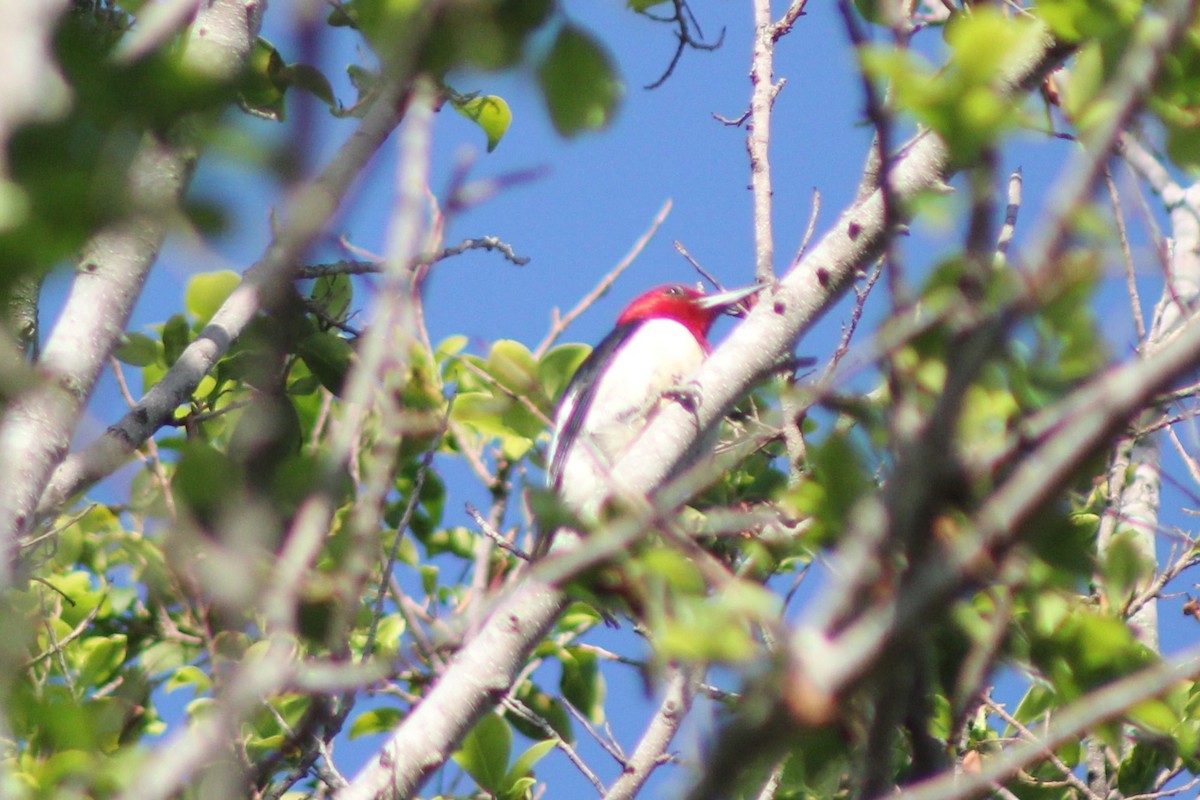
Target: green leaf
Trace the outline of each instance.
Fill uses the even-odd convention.
[[[897,18],[897,6],[890,0],[854,0],[854,4],[859,14],[868,21],[876,25],[890,26]]]
[[[437,566],[428,564],[421,564],[418,568],[421,577],[422,589],[426,595],[431,595],[435,593],[438,587],[439,570]]]
[[[81,644],[84,656],[82,669],[80,670],[79,681],[83,686],[97,686],[109,680],[124,661],[127,650],[127,638],[123,633],[107,637],[89,637]]]
[[[439,364],[452,356],[456,355],[464,349],[469,341],[467,336],[460,335],[452,335],[443,340],[436,346],[434,355],[436,360]]]
[[[340,395],[346,375],[350,368],[354,354],[354,349],[346,339],[330,330],[309,335],[300,341],[297,346],[297,354],[302,358],[309,369],[321,382],[324,387],[335,395]]]
[[[543,356],[537,367],[537,376],[545,398],[552,404],[559,398],[580,365],[591,352],[591,347],[581,344],[568,344],[553,348]]]
[[[1057,37],[1067,42],[1076,42],[1086,38],[1106,39],[1127,30],[1138,18],[1143,9],[1142,0],[1039,0],[1035,12]]]
[[[562,670],[560,685],[564,697],[591,721],[596,724],[602,724],[605,718],[604,701],[606,693],[605,681],[599,669],[598,658],[595,652],[577,647],[568,647],[563,650],[561,658]]]
[[[315,280],[309,296],[326,318],[339,322],[344,322],[347,318],[353,297],[353,287],[349,275],[339,273],[323,276]]]
[[[140,333],[126,333],[122,338],[121,344],[114,352],[114,356],[122,362],[133,366],[144,367],[157,362],[161,356],[162,350],[159,342],[150,337]]]
[[[1161,770],[1170,769],[1176,755],[1161,744],[1150,741],[1137,741],[1120,764],[1117,775],[1117,787],[1122,797],[1146,793],[1153,788],[1155,779]]]
[[[185,665],[174,672],[165,684],[166,691],[171,692],[183,687],[193,687],[197,693],[202,693],[208,691],[212,685],[210,676],[194,665]]]
[[[572,136],[584,131],[600,129],[609,123],[624,92],[608,54],[589,34],[572,25],[565,25],[559,32],[549,53],[538,67],[538,80],[554,127],[561,135]]]
[[[192,655],[189,647],[180,642],[165,640],[150,645],[141,652],[139,663],[141,667],[147,675],[154,676],[166,671],[178,669],[188,662]]]
[[[603,618],[591,604],[576,601],[572,603],[560,616],[557,625],[560,630],[581,632],[590,628],[601,622]]]
[[[241,277],[231,269],[194,275],[188,282],[185,292],[185,307],[190,315],[201,325],[206,324],[240,283]]]
[[[73,627],[79,624],[95,609],[100,605],[104,597],[103,590],[92,589],[92,577],[87,571],[77,570],[66,574],[48,577],[47,580],[57,592],[70,599],[70,603],[61,611],[61,619],[66,625]]]
[[[228,455],[201,441],[192,441],[182,451],[171,487],[177,499],[182,501],[202,522],[211,522],[232,499],[240,495],[244,478],[242,469]]]
[[[956,15],[947,27],[946,38],[953,51],[949,67],[938,70],[917,54],[908,49],[875,45],[864,47],[861,53],[863,65],[872,76],[890,81],[897,105],[942,135],[952,149],[952,158],[961,163],[969,162],[1019,121],[1019,106],[1000,90],[1002,66],[1043,46],[1044,30],[1039,24],[1024,18],[1007,17],[997,11],[982,7],[969,15]]]
[[[1129,720],[1141,728],[1162,736],[1169,735],[1179,722],[1179,714],[1165,700],[1151,699],[1138,704],[1129,710],[1128,716]]]
[[[720,663],[733,663],[744,662],[759,652],[742,615],[723,605],[718,597],[681,596],[674,598],[671,609],[674,615],[666,620],[661,631],[656,632],[655,639],[661,657]]]
[[[461,748],[451,756],[484,790],[498,794],[504,787],[511,747],[512,733],[509,724],[496,714],[487,713],[464,739]]]
[[[344,27],[357,28],[358,24],[354,14],[354,7],[348,3],[332,4],[326,19],[326,23],[331,27]]]
[[[389,732],[397,726],[404,716],[401,710],[389,707],[372,709],[360,715],[355,719],[350,728],[349,736],[351,740],[367,735]]]
[[[299,451],[301,444],[300,421],[294,405],[287,397],[261,396],[242,411],[230,435],[226,451],[229,458],[244,466],[247,472],[264,478],[264,471],[273,469],[286,459]]]
[[[953,52],[953,62],[964,81],[974,85],[988,85],[996,80],[1005,63],[1009,62],[1020,53],[1023,46],[1031,43],[1028,33],[1031,27],[1025,22],[990,8],[982,7],[970,14],[956,15],[946,29],[946,39]]]
[[[1154,572],[1154,564],[1150,559],[1146,558],[1138,544],[1139,532],[1126,530],[1118,533],[1112,539],[1103,555],[1102,572],[1104,579],[1103,589],[1111,607],[1115,609],[1122,609],[1132,598],[1141,583]]]
[[[783,500],[800,518],[812,518],[813,524],[805,538],[808,545],[814,547],[824,544],[845,528],[851,512],[860,499],[874,488],[874,481],[848,434],[836,431],[817,447],[810,448],[810,477],[797,485]]]
[[[642,13],[655,6],[669,2],[669,0],[627,0],[627,7],[635,12]]]
[[[487,371],[499,384],[515,393],[527,396],[535,390],[537,385],[537,364],[528,348],[521,343],[513,340],[498,340],[493,344],[485,367]]]
[[[184,199],[183,210],[190,225],[206,238],[216,239],[228,231],[230,221],[226,208],[221,201],[210,198],[189,196]]]
[[[1039,720],[1057,701],[1054,691],[1043,683],[1035,683],[1029,689],[1018,705],[1013,717],[1024,725],[1028,726]],[[1005,735],[1015,735],[1015,728],[1008,726],[1005,730]]]
[[[692,559],[672,547],[654,547],[638,556],[637,562],[647,573],[664,581],[673,591],[694,594],[702,594],[706,585]]]
[[[366,102],[377,90],[381,80],[380,75],[376,72],[365,69],[357,65],[352,64],[347,67],[347,75],[357,93],[357,98],[355,104],[341,114],[345,115],[361,117],[370,105]]]
[[[288,84],[286,73],[286,64],[277,49],[267,40],[260,37],[255,42],[240,90],[240,98],[244,108],[254,115],[266,119],[282,121],[285,115],[285,106],[284,99]]]
[[[769,620],[778,619],[781,612],[781,601],[779,596],[762,586],[745,580],[733,580],[721,590],[719,602],[727,612],[757,623],[769,624]]]
[[[534,438],[543,430],[540,422],[535,422],[533,431],[515,431],[511,424],[510,413],[519,414],[514,408],[520,407],[508,398],[481,392],[461,393],[454,400],[451,415],[453,421],[466,424],[480,433],[499,438],[505,455],[514,458],[520,458],[532,447]]]
[[[512,113],[507,103],[503,98],[493,95],[484,95],[465,100],[452,100],[452,104],[459,113],[476,123],[485,133],[488,143],[487,151],[492,152],[508,129],[512,120]]]
[[[532,796],[532,789],[537,783],[533,777],[526,776],[518,778],[509,784],[497,797],[501,800],[531,800]]]
[[[395,613],[383,617],[380,621],[376,633],[376,650],[379,652],[395,654],[399,651],[400,643],[407,626],[405,619],[401,614]]]
[[[510,777],[517,778],[525,776],[529,774],[533,766],[552,750],[557,745],[554,739],[548,739],[534,743],[518,757],[509,773]]]
[[[297,63],[288,65],[282,72],[282,77],[290,84],[311,94],[333,109],[339,108],[331,85],[329,81],[318,68],[305,64]]]
[[[163,326],[162,333],[162,339],[165,365],[169,367],[174,364],[190,342],[191,332],[187,318],[182,314],[175,314],[169,318]]]

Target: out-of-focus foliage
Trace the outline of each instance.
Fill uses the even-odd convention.
[[[364,670],[358,684],[319,691],[305,674],[255,704],[221,763],[209,764],[186,796],[213,796],[236,775],[238,795],[278,796],[317,783],[318,743],[391,731],[445,670],[461,637],[523,568],[538,525],[566,512],[538,490],[553,407],[589,349],[572,343],[537,352],[512,339],[475,346],[464,335],[410,348],[388,376],[387,401],[355,416],[346,397],[364,342],[361,314],[375,288],[369,279],[334,273],[300,283],[234,342],[133,467],[126,497],[97,492],[58,512],[20,552],[26,585],[6,598],[0,629],[0,698],[5,718],[0,797],[112,797],[133,781],[161,736],[209,718],[232,679],[266,663],[282,616],[290,626],[284,645],[307,664]],[[1092,304],[1108,239],[1080,224],[1051,279],[1031,289],[999,260],[959,251],[934,264],[880,333],[877,383],[860,392],[767,380],[729,416],[723,442],[753,452],[712,478],[688,507],[664,510],[637,544],[612,548],[566,586],[576,599],[533,653],[534,668],[467,735],[441,774],[499,799],[537,797],[540,761],[627,710],[609,693],[609,669],[635,669],[651,684],[677,664],[720,664],[735,691],[705,686],[733,732],[770,718],[798,692],[778,670],[800,581],[869,571],[859,609],[897,592],[914,564],[958,557],[976,514],[1048,428],[1041,419],[1110,361]],[[201,155],[233,113],[249,113],[261,127],[283,119],[296,89],[313,94],[337,117],[360,117],[385,76],[426,74],[456,110],[479,125],[489,149],[522,131],[503,98],[487,93],[488,72],[525,68],[556,130],[567,137],[604,128],[616,114],[624,90],[613,55],[556,0],[352,0],[330,4],[326,24],[356,32],[374,64],[347,68],[360,97],[336,98],[327,77],[262,39],[239,80],[215,83],[182,67],[177,36],[133,62],[114,56],[144,4],[77,3],[63,18],[52,48],[74,97],[67,116],[18,129],[9,142],[0,230],[0,292],[64,264],[100,228],[130,215],[130,161],[146,135],[186,141]],[[1127,617],[1156,568],[1122,528],[1104,553],[1095,544],[1108,502],[1104,463],[1075,473],[1006,551],[979,557],[969,584],[929,617],[896,675],[872,674],[822,722],[773,739],[781,797],[844,797],[854,791],[875,703],[901,675],[913,699],[884,771],[891,787],[945,766],[986,763],[1004,744],[1093,691],[1160,660],[1129,628]],[[939,65],[884,36],[860,54],[868,79],[888,86],[887,112],[944,137],[955,165],[977,169],[1045,114],[1011,91],[1006,69],[1053,38],[1069,57],[1061,107],[1053,118],[1086,142],[1111,111],[1111,78],[1157,18],[1136,0],[1048,0],[1016,14],[998,4],[951,4]],[[1162,770],[1200,770],[1200,689],[1182,684],[1095,732],[1111,753],[1112,783],[1125,795],[1157,791]],[[145,331],[128,331],[114,355],[134,396],[157,385],[243,281],[225,270],[192,276],[177,304]],[[1147,103],[1180,170],[1200,164],[1200,23],[1170,50]],[[1017,798],[1076,797],[1064,774],[1085,763],[1085,748],[1070,743],[1003,786]],[[462,524],[448,475],[473,469],[494,504],[491,536]],[[633,616],[652,645],[632,655],[612,653],[586,638],[612,612]],[[314,538],[312,567],[282,589],[278,579],[315,503],[328,504],[332,523]],[[1004,725],[987,710],[984,691],[1004,667],[1034,677]],[[954,469],[898,498],[932,429]],[[215,236],[223,211],[189,203],[152,210]],[[964,367],[964,340],[994,322],[996,344]],[[891,4],[858,1],[859,22],[890,25]],[[905,542],[878,541],[903,515],[922,535]],[[628,0],[645,18],[667,13],[661,0]],[[354,456],[342,464],[330,455],[348,439]],[[590,546],[609,547],[599,529]]]

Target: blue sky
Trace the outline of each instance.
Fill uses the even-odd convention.
[[[657,236],[614,288],[568,331],[563,341],[597,342],[627,300],[656,283],[697,280],[670,242],[678,238],[698,260],[729,287],[752,280],[754,251],[745,130],[718,123],[711,114],[738,117],[749,106],[750,8],[748,3],[694,3],[706,39],[713,40],[725,29],[724,45],[715,52],[686,51],[672,77],[658,90],[640,88],[660,77],[674,50],[672,28],[636,16],[611,0],[568,4],[567,18],[589,29],[608,45],[627,85],[623,106],[613,124],[602,132],[564,141],[552,130],[529,69],[503,75],[455,75],[454,88],[502,95],[512,107],[514,123],[494,153],[485,154],[483,133],[448,107],[437,116],[432,189],[441,194],[458,159],[473,153],[477,178],[545,167],[543,178],[511,189],[451,221],[446,243],[483,235],[499,236],[532,261],[519,269],[493,253],[475,252],[436,265],[425,296],[428,326],[434,342],[452,334],[467,334],[472,352],[482,352],[496,339],[513,338],[534,347],[547,332],[553,306],[566,311],[618,262],[669,198],[674,208]],[[785,269],[808,224],[814,188],[821,196],[818,237],[853,196],[871,136],[862,119],[862,90],[834,2],[815,2],[778,47],[775,76],[788,80],[776,103],[772,133],[777,271]],[[231,209],[228,234],[202,246],[182,235],[172,237],[130,325],[131,331],[162,321],[181,306],[182,287],[190,274],[218,269],[242,271],[258,258],[267,243],[271,207],[279,191],[230,158],[205,159],[196,177],[192,195],[218,200]],[[380,152],[331,230],[369,251],[383,251],[397,149],[395,137]],[[1039,217],[1041,200],[1073,144],[1030,134],[1005,153],[1005,169],[1021,165],[1027,182],[1023,224],[1030,227]],[[1098,302],[1114,352],[1126,353],[1134,335],[1120,281],[1116,276],[1105,282]],[[612,723],[628,747],[640,729],[643,684],[631,670],[617,670],[609,694],[626,693],[637,703],[613,704],[620,714]],[[918,224],[903,249],[916,272],[960,240],[954,223],[944,229]],[[344,66],[360,61],[351,36],[338,33],[322,64],[344,102],[353,101]],[[322,165],[353,129],[354,120],[337,120],[317,109],[314,161]],[[122,407],[107,376],[80,437],[88,441],[119,414]],[[824,357],[832,350],[842,317],[836,310],[800,344],[800,353]],[[587,796],[592,790],[560,756],[552,756],[554,796]],[[268,11],[266,35],[289,61],[296,58],[294,38],[286,26],[286,4]],[[464,471],[452,481],[447,513],[456,519],[464,501],[486,503],[486,496]],[[251,136],[286,136],[288,127],[247,118],[239,124]],[[367,756],[377,739],[339,748],[343,770]],[[1176,611],[1163,608],[1167,651],[1185,635]],[[346,256],[327,242],[313,250],[313,262]],[[941,35],[934,29],[917,38],[922,49],[937,50]],[[1150,302],[1158,296],[1158,282],[1149,274],[1142,289]],[[1178,491],[1165,488],[1167,509],[1185,504]],[[605,632],[598,641],[620,647],[629,640]],[[60,276],[51,283],[50,307],[66,281]],[[867,325],[883,306],[876,302]]]

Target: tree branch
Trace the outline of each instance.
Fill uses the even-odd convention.
[[[699,665],[678,665],[673,668],[673,673],[668,681],[665,696],[634,751],[630,756],[621,775],[604,796],[604,800],[633,800],[644,785],[656,767],[660,765],[666,751],[688,712],[703,672],[703,667]]]
[[[1200,679],[1200,648],[1193,648],[1177,656],[1117,681],[1080,699],[1062,711],[1058,712],[1040,739],[1022,743],[992,758],[985,759],[979,772],[972,774],[947,774],[907,787],[904,795],[907,800],[968,800],[991,791],[994,785],[1015,776],[1019,770],[1043,758],[1062,744],[1075,741],[1088,730],[1119,717],[1130,707],[1163,694],[1176,683]]]
[[[830,231],[774,289],[769,289],[744,321],[706,362],[694,378],[702,399],[698,408],[686,409],[672,403],[654,418],[613,472],[621,478],[621,494],[646,497],[671,474],[699,433],[717,423],[754,381],[774,371],[779,359],[788,354],[801,334],[834,304],[859,271],[882,250],[885,232],[879,191],[844,212]],[[476,637],[465,645],[447,671],[346,790],[337,795],[338,800],[409,797],[439,767],[482,713],[491,708],[517,675],[536,642],[551,628],[565,601],[562,592],[546,582],[597,558],[597,547],[586,552],[561,554],[536,567],[527,581],[489,615]],[[943,182],[949,170],[946,145],[929,133],[893,161],[892,189],[901,201]],[[1047,40],[1045,49],[1012,66],[1005,85],[1014,93],[1034,85],[1066,53]],[[638,537],[646,519],[624,521],[600,538],[606,547]],[[667,506],[688,487],[677,484],[667,496],[655,498]]]
[[[263,256],[245,273],[242,283],[228,298],[198,337],[190,344],[164,377],[147,392],[136,407],[80,452],[70,455],[55,472],[38,508],[39,514],[53,513],[71,497],[117,469],[136,448],[170,419],[177,406],[188,401],[197,385],[254,318],[284,293],[308,245],[324,228],[352,182],[402,117],[408,87],[393,80],[382,90],[359,126],[320,174],[293,194],[280,216],[283,221]]]
[[[133,208],[129,216],[98,232],[85,244],[64,310],[48,338],[38,363],[41,382],[12,401],[0,421],[0,474],[7,476],[0,487],[0,589],[11,581],[17,540],[30,529],[40,498],[68,450],[74,428],[111,351],[119,339],[161,245],[170,216],[189,183],[197,152],[179,125],[168,138],[146,133],[131,165],[127,184]],[[203,74],[222,79],[245,64],[261,25],[262,4],[222,0],[206,5],[187,34],[182,51],[185,65]]]

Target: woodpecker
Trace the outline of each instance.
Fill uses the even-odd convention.
[[[547,483],[573,512],[586,518],[597,511],[596,505],[606,494],[603,488],[610,485],[611,467],[628,451],[652,417],[668,402],[668,394],[698,369],[711,351],[707,336],[714,322],[723,313],[737,314],[737,304],[761,289],[759,285],[708,295],[680,284],[654,288],[633,300],[620,315],[614,328],[581,364],[565,390],[555,414],[553,435],[547,458]]]

